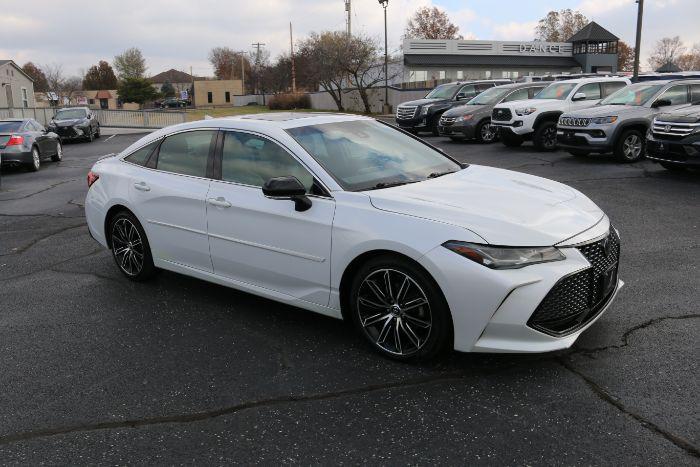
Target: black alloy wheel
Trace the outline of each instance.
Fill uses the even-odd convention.
[[[114,260],[121,272],[128,278],[135,281],[143,281],[153,276],[155,270],[147,237],[141,225],[133,215],[126,211],[122,211],[112,218],[110,223],[111,247]]]

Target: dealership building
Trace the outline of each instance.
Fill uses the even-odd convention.
[[[462,40],[444,40],[404,39],[403,49],[404,82],[415,83],[438,80],[509,78],[513,79],[529,75],[547,75],[581,73],[617,73],[618,38],[595,22],[591,22],[573,36],[566,42]]]

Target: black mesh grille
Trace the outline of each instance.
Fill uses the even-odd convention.
[[[550,291],[537,308],[528,322],[529,326],[552,335],[560,336],[574,331],[582,327],[597,315],[607,302],[612,294],[617,283],[617,266],[620,254],[620,242],[617,233],[611,228],[610,233],[607,237],[599,241],[578,247],[579,251],[584,255],[591,265],[588,269],[567,276],[560,280]]]
[[[499,121],[508,121],[512,118],[512,114],[510,109],[497,108],[492,111],[492,120]]]
[[[66,137],[73,137],[77,135],[73,127],[57,127],[56,132],[59,136]]]

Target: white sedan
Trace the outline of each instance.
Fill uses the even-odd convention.
[[[91,235],[111,251],[119,269],[127,278],[141,282],[162,268],[220,284],[351,322],[374,349],[391,358],[416,360],[432,357],[446,349],[481,352],[543,352],[566,348],[605,311],[622,285],[617,274],[620,248],[619,235],[606,216],[590,199],[574,189],[547,179],[489,167],[462,164],[418,138],[367,117],[330,114],[280,113],[200,121],[169,127],[146,136],[121,153],[98,160],[89,173],[85,210]]]

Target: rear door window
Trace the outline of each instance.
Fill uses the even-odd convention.
[[[602,97],[606,97],[610,95],[614,92],[628,85],[627,83],[618,81],[614,81],[612,82],[605,82],[601,84],[602,90]]]
[[[513,92],[507,96],[504,100],[504,102],[516,101],[517,100],[524,100],[528,99],[528,89],[526,88],[522,88]]]
[[[600,83],[590,83],[585,85],[584,85],[579,88],[574,95],[580,93],[585,93],[585,100],[597,100],[601,98]]]
[[[535,87],[532,87],[528,88],[528,98],[532,99],[532,98],[540,92],[546,86],[539,86]]]
[[[478,94],[476,90],[474,85],[466,85],[461,88],[458,93],[463,95],[465,99],[469,99],[477,95]]]
[[[213,130],[197,130],[175,134],[168,137],[162,142],[158,152],[156,164],[156,169],[179,174],[201,177],[206,177],[208,157],[217,132]]]

